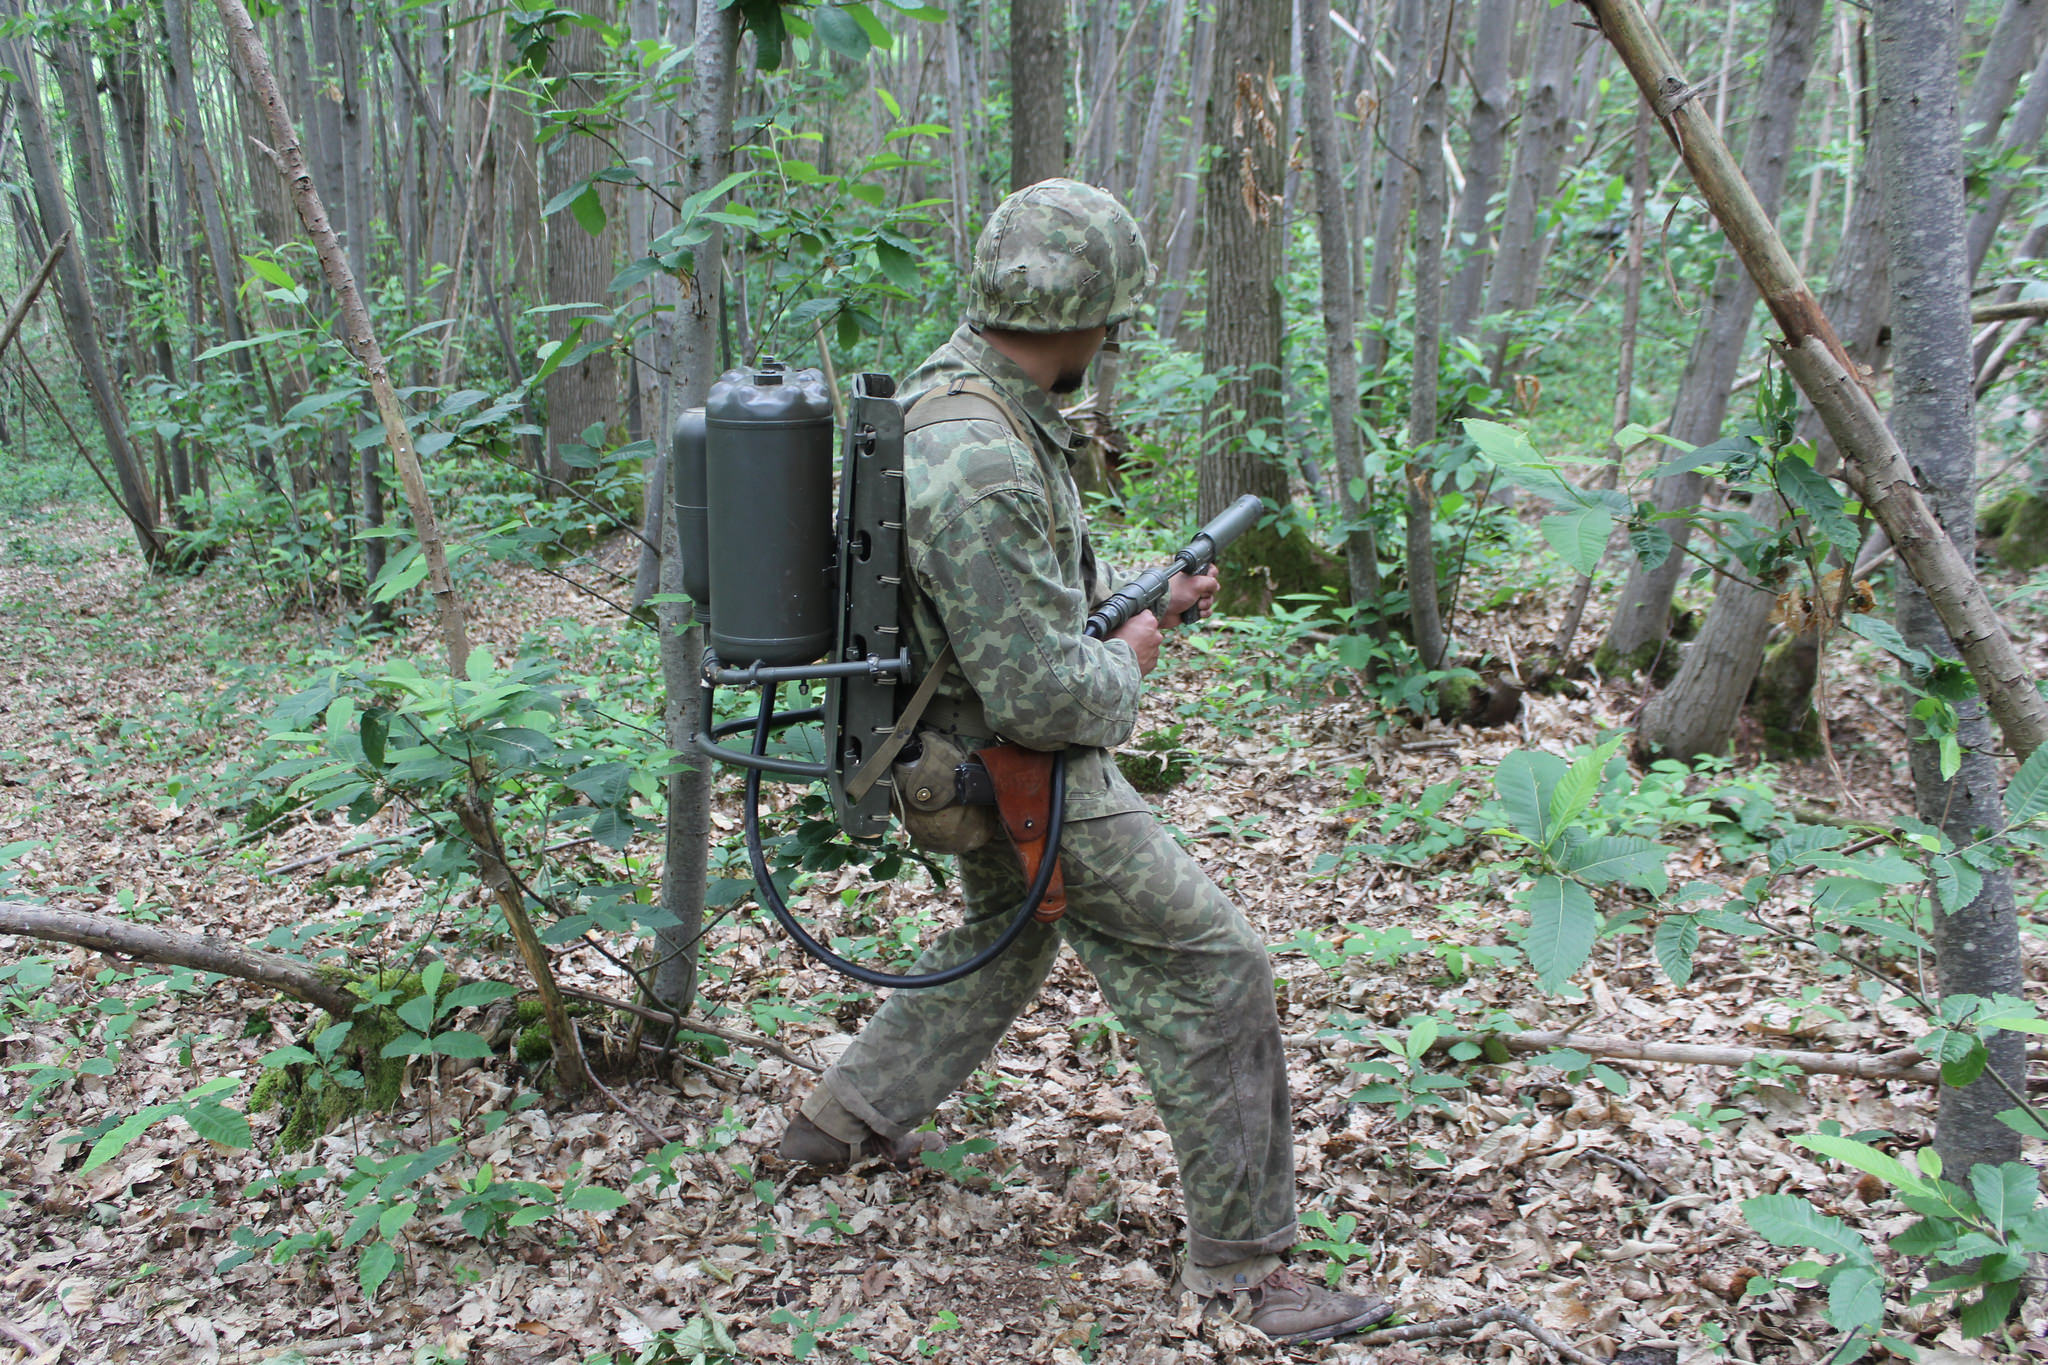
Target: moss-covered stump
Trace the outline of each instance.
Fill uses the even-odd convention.
[[[1668,684],[1678,671],[1681,653],[1672,641],[1648,641],[1633,651],[1624,654],[1604,642],[1592,656],[1592,667],[1602,678],[1610,678],[1650,674],[1651,681],[1660,687]]]
[[[1147,734],[1137,741],[1135,747],[1118,750],[1115,755],[1118,766],[1134,788],[1148,795],[1160,795],[1181,784],[1193,770],[1194,754],[1179,743],[1183,730],[1182,726],[1174,725]]]
[[[2028,572],[2048,564],[2048,494],[2016,492],[2010,494],[1985,515],[1983,529],[1987,535],[1995,536],[1991,548],[1998,562],[2010,569]]]
[[[359,1009],[351,1019],[342,1022],[323,1012],[301,1051],[311,1057],[267,1070],[252,1091],[249,1108],[252,1113],[279,1107],[284,1118],[277,1138],[280,1152],[302,1151],[347,1118],[357,1113],[386,1111],[398,1100],[408,1059],[383,1057],[383,1047],[408,1029],[396,1013],[396,1006],[423,992],[419,973],[386,972],[363,978],[331,968],[321,974],[366,1002],[381,999],[382,1003]],[[331,1045],[328,1041],[338,1026],[347,1032]]]
[[[1766,753],[1775,758],[1810,758],[1821,752],[1819,718],[1812,702],[1819,658],[1817,634],[1808,630],[1768,649],[1752,689],[1748,709],[1761,727]]]
[[[1298,527],[1283,535],[1273,526],[1261,526],[1246,533],[1228,550],[1218,594],[1218,610],[1234,614],[1261,614],[1275,602],[1295,593],[1318,593],[1335,589],[1341,602],[1349,604],[1348,578],[1343,562],[1323,551]]]

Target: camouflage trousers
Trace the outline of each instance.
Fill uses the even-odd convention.
[[[804,1110],[828,1132],[851,1116],[883,1136],[897,1137],[917,1126],[972,1074],[1035,996],[1064,942],[1071,943],[1133,1043],[1177,1159],[1189,1228],[1189,1259],[1197,1266],[1218,1266],[1284,1250],[1297,1240],[1289,1095],[1268,953],[1247,921],[1149,811],[1068,823],[1063,834],[1062,860],[1069,907],[1059,925],[1031,927],[991,966],[945,987],[893,993],[824,1078]],[[917,962],[921,972],[962,960],[999,936],[1025,892],[1016,855],[1001,841],[957,860],[966,902],[965,921],[933,942]]]

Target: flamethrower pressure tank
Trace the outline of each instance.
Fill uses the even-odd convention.
[[[770,359],[754,369],[731,369],[712,388],[704,411],[707,527],[712,650],[728,665],[796,665],[814,661],[831,648],[837,619],[833,513],[835,478],[833,413],[830,393],[819,370],[792,371]]]
[[[670,463],[672,504],[680,542],[684,591],[696,604],[701,615],[710,611],[709,556],[707,536],[706,447],[706,421],[703,407],[686,409],[677,418],[672,435]]]

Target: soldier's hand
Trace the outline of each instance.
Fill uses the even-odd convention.
[[[1212,569],[1194,574],[1179,574],[1171,582],[1168,599],[1160,618],[1163,629],[1182,625],[1190,608],[1196,609],[1199,616],[1205,616],[1212,612],[1218,588],[1218,579]]]
[[[1141,676],[1149,674],[1156,667],[1163,638],[1159,622],[1152,612],[1139,612],[1111,635],[1110,639],[1123,641],[1129,645],[1136,656]]]

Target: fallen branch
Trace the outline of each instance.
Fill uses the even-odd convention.
[[[1515,1034],[1444,1032],[1430,1050],[1440,1050],[1461,1041],[1499,1044],[1515,1054],[1537,1054],[1567,1047],[1594,1057],[1662,1064],[1737,1069],[1757,1061],[1789,1067],[1803,1072],[1881,1080],[1901,1080],[1930,1085],[1939,1083],[1938,1068],[1922,1065],[1923,1055],[1910,1048],[1873,1057],[1815,1051],[1759,1049],[1730,1045],[1710,1046],[1640,1042],[1625,1038],[1577,1034],[1570,1031],[1528,1031]],[[1284,1040],[1291,1046],[1325,1047],[1351,1039],[1322,1035],[1291,1035]],[[1403,1029],[1376,1030],[1399,1040],[1407,1036]]]
[[[59,259],[68,247],[73,234],[67,230],[49,250],[37,271],[9,313],[4,324],[0,324],[0,356],[4,354],[40,293],[58,264]]]
[[[1507,1323],[1525,1332],[1562,1359],[1577,1365],[1606,1365],[1603,1361],[1572,1346],[1535,1322],[1525,1310],[1504,1306],[1498,1306],[1478,1312],[1457,1317],[1381,1330],[1348,1339],[1346,1345],[1381,1346],[1426,1339],[1467,1334],[1492,1323]],[[1357,1365],[1365,1365],[1372,1357],[1340,1355],[1332,1358]]]
[[[2048,318],[2048,297],[2031,299],[1989,303],[1973,308],[1970,320],[1974,323],[1985,323]]]
[[[742,1046],[768,1052],[797,1067],[815,1074],[822,1073],[824,1067],[795,1053],[783,1045],[767,1038],[726,1029],[661,1008],[623,1000],[565,985],[559,988],[564,997],[615,1010],[682,1030],[708,1035]]]
[[[670,1140],[603,1083],[590,1063],[583,1046],[580,1030],[572,1028],[578,1060],[589,1083],[614,1111],[627,1118],[659,1149]]]
[[[182,966],[266,985],[324,1010],[337,1019],[349,1019],[362,1001],[305,964],[275,953],[233,946],[215,938],[179,933],[99,915],[55,910],[30,902],[0,901],[0,933],[73,944],[117,956],[165,965]]]
[[[39,1365],[46,1360],[54,1361],[60,1353],[6,1319],[0,1319],[0,1336],[4,1336],[26,1352],[31,1365]],[[0,338],[0,345],[4,345],[4,338]]]

